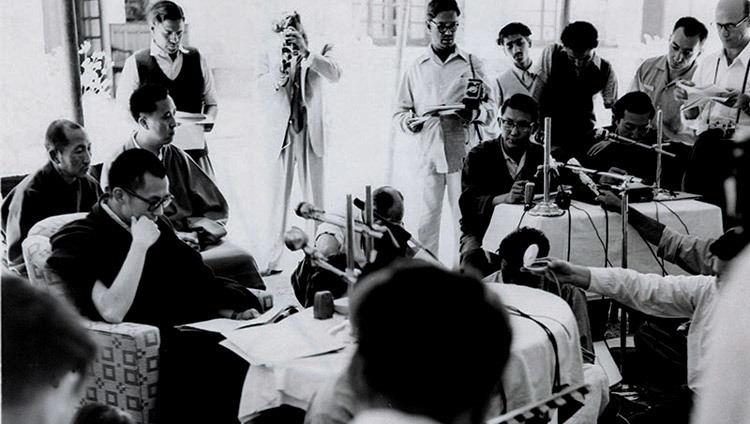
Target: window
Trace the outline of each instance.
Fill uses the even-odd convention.
[[[397,28],[399,21],[399,14],[404,0],[361,0],[354,3],[355,9],[359,9],[358,15],[361,16],[360,24],[366,28],[366,35],[372,38],[374,45],[395,45],[397,38]],[[407,38],[407,45],[428,45],[428,39],[424,20],[426,0],[410,0],[409,20]]]
[[[563,0],[526,0],[527,16],[526,21],[532,32],[532,39],[536,45],[542,45],[555,42],[562,31],[561,22],[561,15],[563,11]]]
[[[76,8],[78,39],[80,45],[86,41],[90,42],[92,47],[92,51],[100,51],[103,49],[102,38],[102,27],[100,7],[100,0],[77,0],[75,4]]]

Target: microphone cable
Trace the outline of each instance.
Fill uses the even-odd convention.
[[[595,234],[601,245],[604,251],[605,255],[605,267],[607,263],[611,267],[612,265],[607,256],[607,249],[603,240],[590,214],[586,210],[573,205],[570,206],[581,211],[586,215],[594,230]]]
[[[662,205],[663,206],[673,214],[678,220],[681,223],[685,230],[687,235],[690,235],[690,231],[689,231],[688,227],[678,214],[672,209],[665,204],[664,201],[658,200],[660,201],[654,201],[657,203]]]

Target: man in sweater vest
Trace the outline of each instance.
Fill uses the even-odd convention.
[[[563,149],[568,156],[583,156],[594,143],[591,133],[595,126],[596,118],[594,112],[594,96],[601,93],[605,108],[611,108],[617,99],[617,79],[610,63],[596,54],[595,50],[598,45],[598,31],[590,22],[578,21],[570,24],[563,30],[561,37],[562,44],[552,44],[544,48],[539,61],[533,67],[537,77],[533,87],[533,96],[539,104],[541,118],[552,117],[552,144]]]
[[[140,86],[146,84],[160,85],[167,88],[179,112],[198,113],[205,113],[211,120],[215,119],[218,112],[218,106],[212,73],[204,56],[195,48],[182,46],[181,41],[185,27],[185,16],[181,7],[171,1],[157,1],[148,8],[148,20],[151,31],[151,43],[149,48],[140,50],[127,59],[124,65],[117,91],[117,100],[127,109],[131,94]],[[185,150],[210,177],[214,178],[213,168],[209,159],[207,146],[204,139],[201,147],[193,149],[185,145]],[[210,130],[213,126],[206,126],[206,131]]]

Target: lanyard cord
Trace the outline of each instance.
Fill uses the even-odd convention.
[[[750,70],[750,61],[747,61],[746,67],[744,75],[743,82],[740,94],[744,94],[747,85],[747,81]],[[721,55],[717,59],[713,81],[714,86],[716,83],[721,59]],[[740,116],[741,118],[741,110],[738,106],[736,115],[735,124],[739,124]],[[710,122],[710,109],[708,115],[706,119],[706,123],[709,124]]]

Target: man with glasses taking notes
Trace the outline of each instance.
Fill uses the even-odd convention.
[[[482,63],[477,57],[464,51],[456,45],[460,11],[455,0],[433,0],[428,4],[426,25],[430,36],[431,44],[405,72],[398,93],[394,121],[406,134],[419,134],[419,149],[423,180],[423,203],[418,236],[428,250],[437,254],[439,245],[441,216],[444,195],[447,190],[453,217],[456,240],[459,235],[459,217],[458,198],[460,194],[460,173],[468,148],[476,144],[480,137],[480,127],[490,126],[494,118],[496,108]],[[453,111],[429,112],[441,106],[456,104],[460,106]],[[468,106],[461,108],[462,102]]]
[[[536,130],[538,123],[538,104],[530,97],[523,94],[515,94],[502,104],[500,122],[501,134],[495,139],[485,141],[470,151],[464,164],[461,183],[463,190],[459,200],[462,215],[461,222],[460,256],[462,268],[479,272],[483,277],[500,267],[492,268],[486,252],[482,248],[482,240],[489,225],[495,206],[502,203],[524,203],[524,189],[527,182],[538,180],[536,186],[541,190],[541,175],[535,176],[538,165],[542,164],[544,156],[543,147],[530,143],[530,138]]]
[[[737,130],[747,131],[750,127],[750,88],[748,84],[748,74],[750,70],[750,48],[747,47],[750,41],[750,2],[745,0],[720,0],[716,7],[714,24],[723,48],[706,56],[699,64],[691,81],[680,81],[674,94],[677,101],[681,103],[688,101],[687,88],[693,87],[702,88],[713,85],[724,92],[720,94],[725,100],[711,100],[686,109],[683,103],[682,112],[683,120],[687,126],[694,129],[698,135],[684,179],[684,190],[703,195],[703,200],[717,205],[725,211],[725,200],[723,196],[722,184],[728,172],[727,161],[731,159],[731,138]],[[725,226],[733,226],[732,222],[725,221]]]
[[[130,97],[130,111],[138,127],[120,150],[143,149],[157,156],[166,169],[170,184],[170,199],[163,206],[165,216],[171,223],[178,237],[193,248],[200,251],[204,261],[217,275],[234,280],[247,287],[265,289],[254,259],[248,252],[224,238],[229,206],[223,195],[212,179],[181,149],[171,144],[177,124],[174,117],[175,105],[165,87],[147,84],[136,89]],[[102,188],[107,191],[109,184],[109,163],[105,163],[101,180]]]

